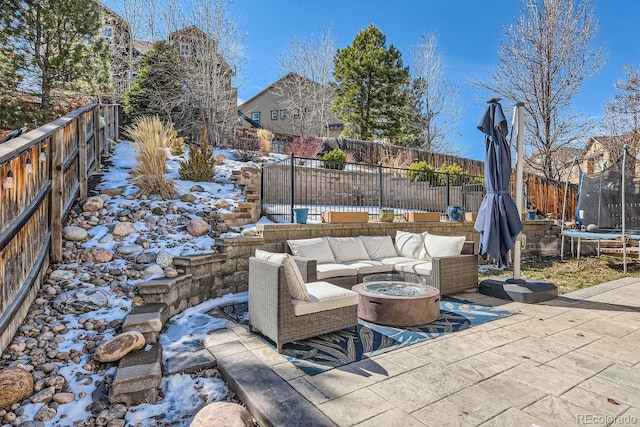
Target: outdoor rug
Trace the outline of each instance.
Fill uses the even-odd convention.
[[[438,320],[426,325],[415,327],[395,327],[378,325],[359,319],[359,330],[356,334],[354,327],[283,345],[282,355],[310,376],[360,360],[450,333],[512,315],[514,312],[476,304],[471,302],[443,296],[440,303],[441,314]],[[248,303],[244,302],[218,307],[221,311],[240,324],[248,326]],[[272,342],[254,330],[255,334],[273,347]]]

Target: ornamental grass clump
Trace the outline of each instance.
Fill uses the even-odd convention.
[[[262,156],[269,156],[271,149],[271,143],[273,139],[273,134],[270,130],[264,129],[259,129],[256,133],[259,139],[260,143],[260,151]]]
[[[140,187],[136,197],[145,197],[151,194],[157,194],[167,200],[175,194],[175,184],[173,180],[165,178],[167,155],[167,149],[170,145],[172,125],[164,123],[158,116],[141,116],[136,118],[131,126],[125,129],[126,133],[133,142],[136,150],[138,164],[131,173],[133,183]]]
[[[180,178],[184,180],[200,182],[211,182],[215,174],[215,169],[216,161],[214,157],[212,148],[208,145],[208,141],[206,135],[206,131],[204,128],[200,134],[200,145],[189,144],[189,154],[187,159],[180,162],[179,171]]]

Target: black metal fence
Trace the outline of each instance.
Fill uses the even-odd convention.
[[[431,171],[416,171],[379,165],[348,163],[344,165],[344,169],[331,168],[332,164],[318,159],[301,158],[293,155],[280,161],[263,166],[261,195],[263,214],[278,222],[293,222],[293,208],[309,208],[309,222],[321,222],[321,211],[367,211],[370,217],[377,217],[383,209],[393,209],[397,221],[406,212],[433,212],[446,213],[448,206],[461,206],[468,212],[478,211],[484,194],[483,177],[464,174],[454,174]]]

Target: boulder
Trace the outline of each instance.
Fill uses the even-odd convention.
[[[134,224],[128,221],[123,221],[125,222],[120,222],[115,225],[111,234],[116,237],[124,237],[137,232],[135,228]]]
[[[143,272],[146,276],[153,275],[164,275],[164,271],[161,267],[156,264],[151,264],[145,268]]]
[[[152,252],[143,252],[136,257],[136,263],[141,264],[149,264],[155,262],[157,257],[156,253]]]
[[[218,401],[207,405],[198,412],[190,424],[190,427],[250,427],[254,425],[252,418],[250,414],[244,406],[234,403]]]
[[[180,200],[183,202],[193,202],[197,199],[196,198],[193,194],[185,194],[181,196]]]
[[[82,209],[87,212],[96,212],[103,208],[104,204],[104,200],[101,197],[97,196],[91,196],[93,197],[88,197],[84,203]]]
[[[82,241],[88,238],[88,232],[84,228],[77,226],[65,226],[62,231],[62,235],[65,240],[76,241]]]
[[[159,251],[155,260],[155,261],[160,267],[165,268],[169,267],[173,265],[173,255],[170,253],[166,251]]]
[[[113,258],[113,254],[110,250],[102,248],[92,247],[94,248],[85,249],[81,254],[81,259],[84,261],[88,261],[96,263],[105,263],[111,261]]]
[[[49,279],[57,282],[60,281],[70,280],[74,277],[75,273],[75,272],[67,270],[55,270],[49,275]]]
[[[99,362],[111,362],[119,360],[131,351],[144,347],[146,342],[144,337],[139,331],[128,331],[116,336],[110,340],[100,345],[92,357]]]
[[[80,288],[67,291],[62,293],[55,298],[52,304],[55,309],[65,314],[80,314],[99,309],[107,305],[110,294],[109,292],[96,288]]]
[[[117,252],[125,255],[129,255],[144,250],[144,249],[141,245],[135,244],[126,244],[128,245],[123,245],[119,247],[118,246]]]
[[[11,367],[0,370],[0,409],[10,406],[15,403],[23,400],[30,396],[33,392],[33,379],[31,373],[24,369],[16,367]]]
[[[209,229],[208,223],[201,219],[197,218],[189,221],[187,225],[187,232],[193,236],[199,236],[207,233]]]
[[[122,194],[123,193],[123,189],[119,188],[108,188],[110,189],[105,189],[101,190],[101,194],[105,194],[111,197],[114,197]]]

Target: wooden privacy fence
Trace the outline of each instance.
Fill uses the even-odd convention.
[[[76,198],[87,196],[88,177],[99,170],[102,156],[110,150],[110,144],[118,138],[118,105],[91,104],[76,110],[54,121],[0,145],[0,353],[4,350],[23,320],[30,305],[37,293],[50,262],[56,263],[62,260],[62,230],[64,220],[72,208]]]

